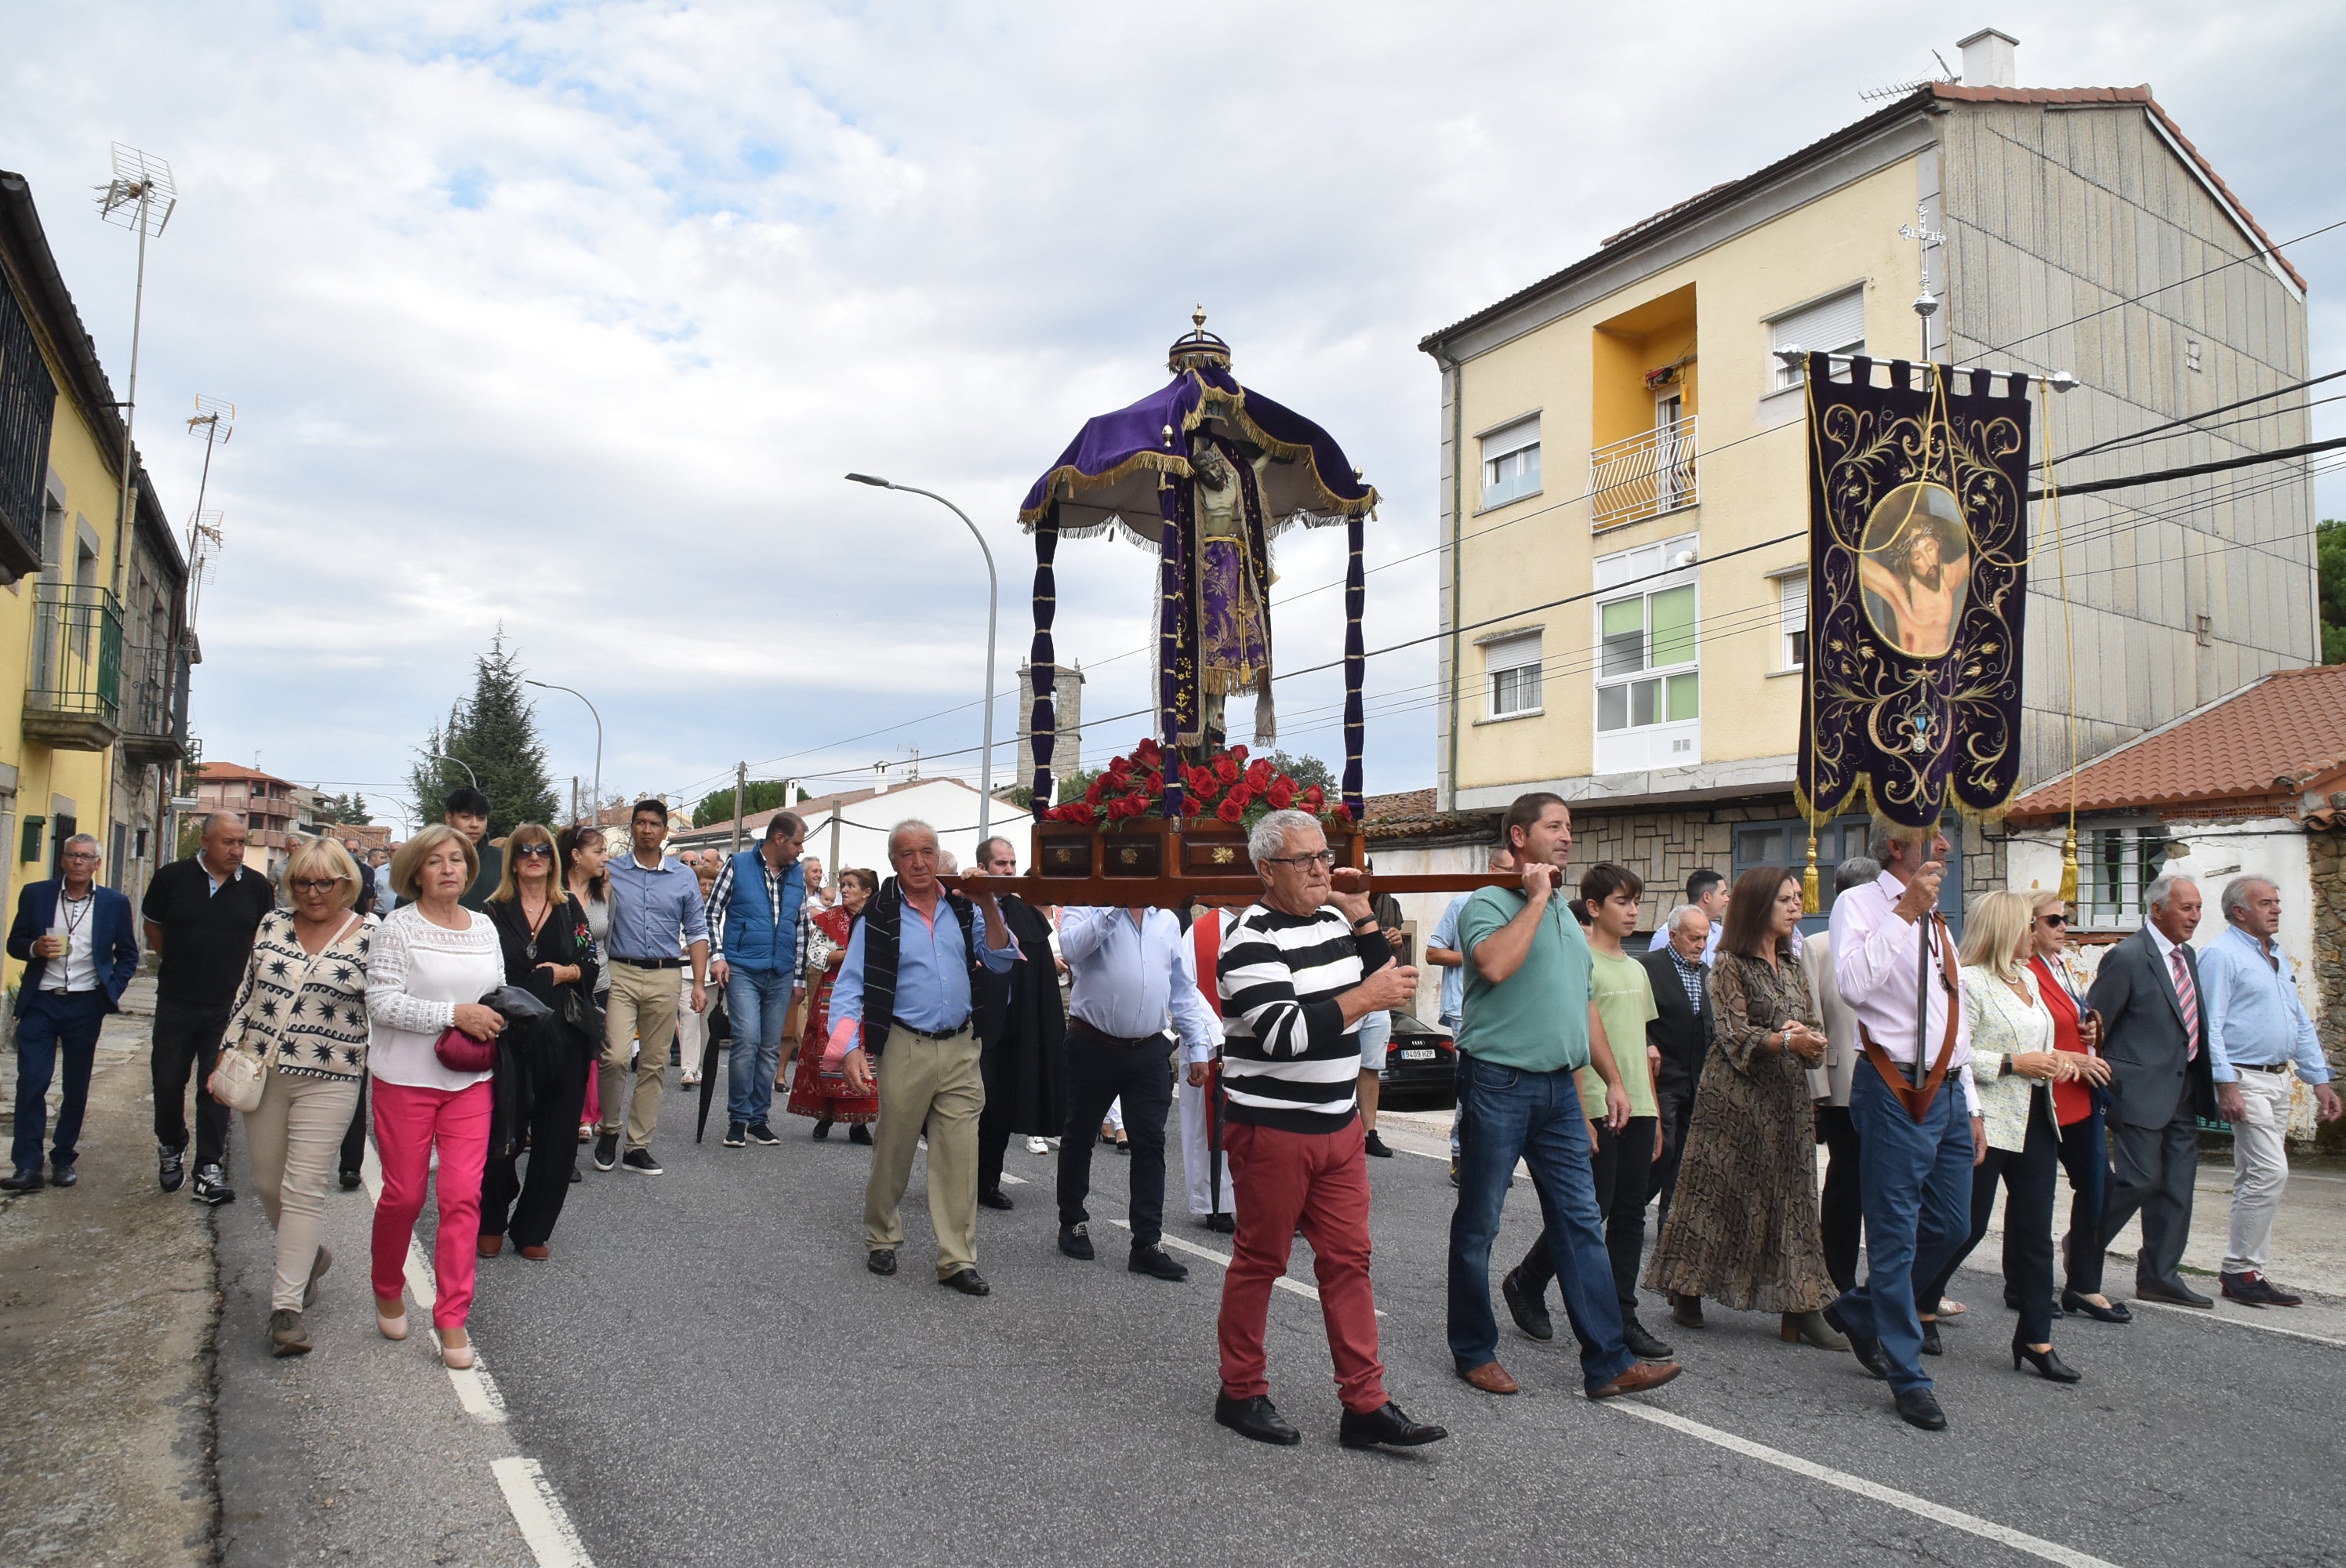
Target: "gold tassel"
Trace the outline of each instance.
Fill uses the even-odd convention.
[[[1820,877],[1817,856],[1818,840],[1812,826],[1807,843],[1806,864],[1802,878],[1803,914],[1814,915],[1820,912],[1821,907]]]
[[[2063,871],[2059,890],[2059,897],[2065,904],[2075,906],[2078,898],[2080,879],[2076,835],[2073,827],[2066,834]]]

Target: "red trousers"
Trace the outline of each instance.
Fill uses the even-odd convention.
[[[1264,1340],[1272,1282],[1286,1274],[1298,1221],[1313,1251],[1321,1308],[1341,1403],[1353,1412],[1372,1412],[1387,1403],[1370,1273],[1369,1186],[1362,1127],[1357,1119],[1335,1134],[1305,1134],[1225,1120],[1222,1135],[1234,1188],[1236,1229],[1218,1321],[1221,1384],[1229,1396],[1244,1399],[1269,1394]]]
[[[474,1296],[483,1177],[493,1115],[492,1086],[486,1080],[456,1092],[374,1081],[372,1102],[383,1184],[371,1232],[373,1293],[382,1299],[397,1300],[405,1290],[407,1253],[428,1186],[436,1186],[438,1220],[434,1247],[435,1299],[432,1315],[435,1329],[463,1328]],[[435,1144],[441,1159],[435,1183],[429,1163]]]

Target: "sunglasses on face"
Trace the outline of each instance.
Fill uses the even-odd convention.
[[[2065,927],[2068,921],[2068,917],[2062,913],[2052,913],[2038,916],[2040,922],[2056,929]]]
[[[543,843],[532,843],[518,847],[515,851],[517,858],[524,859],[550,859],[554,852],[553,845]]]

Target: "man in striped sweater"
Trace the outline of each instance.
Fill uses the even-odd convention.
[[[1340,1440],[1345,1447],[1412,1446],[1440,1441],[1446,1430],[1412,1420],[1385,1393],[1370,1277],[1369,1186],[1357,1101],[1360,1021],[1370,1013],[1407,1005],[1416,989],[1416,971],[1400,966],[1371,909],[1363,876],[1348,869],[1340,891],[1331,877],[1332,858],[1317,820],[1305,811],[1281,810],[1268,813],[1250,834],[1249,852],[1265,884],[1264,896],[1228,925],[1217,964],[1225,1030],[1222,1073],[1228,1107],[1224,1138],[1235,1189],[1236,1227],[1218,1323],[1221,1383],[1215,1420],[1250,1440],[1285,1445],[1301,1441],[1269,1400],[1264,1338],[1272,1283],[1285,1274],[1298,1226],[1312,1247],[1321,1306],[1342,1405]]]

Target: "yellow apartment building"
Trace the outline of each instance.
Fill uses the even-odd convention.
[[[59,845],[78,831],[95,834],[107,855],[103,879],[138,901],[154,868],[172,853],[167,835],[168,801],[188,753],[186,697],[192,643],[184,626],[186,565],[162,508],[142,471],[127,538],[122,524],[124,429],[114,393],[50,249],[26,179],[0,170],[0,904],[12,918],[19,888],[53,874]],[[21,967],[12,960],[5,972],[11,987]]]
[[[1618,858],[1647,877],[1649,919],[1666,912],[1688,871],[1800,861],[1807,831],[1790,804],[1806,622],[1805,396],[1790,348],[1906,361],[1922,354],[1957,364],[2079,378],[2039,420],[2037,456],[2120,443],[2057,470],[2066,484],[2296,445],[2309,439],[2303,391],[2142,442],[2123,438],[2303,381],[2310,372],[2304,283],[2147,88],[2017,89],[2013,40],[1991,30],[1964,42],[1964,82],[1926,84],[1817,143],[1636,222],[1560,271],[1423,340],[1442,374],[1443,565],[1438,810],[1468,821],[1536,787],[1575,802],[1580,862]],[[2068,766],[2065,715],[2074,707],[2081,759],[2155,728],[2270,670],[2319,660],[2310,472],[2300,458],[2199,479],[2075,498],[2062,506],[2076,670],[2071,681],[2054,552],[2038,556],[2027,614],[2024,785]],[[1946,897],[1958,914],[1964,889],[2003,884],[2004,834],[1971,825]],[[1821,832],[1821,861],[1860,851],[1862,824]]]

